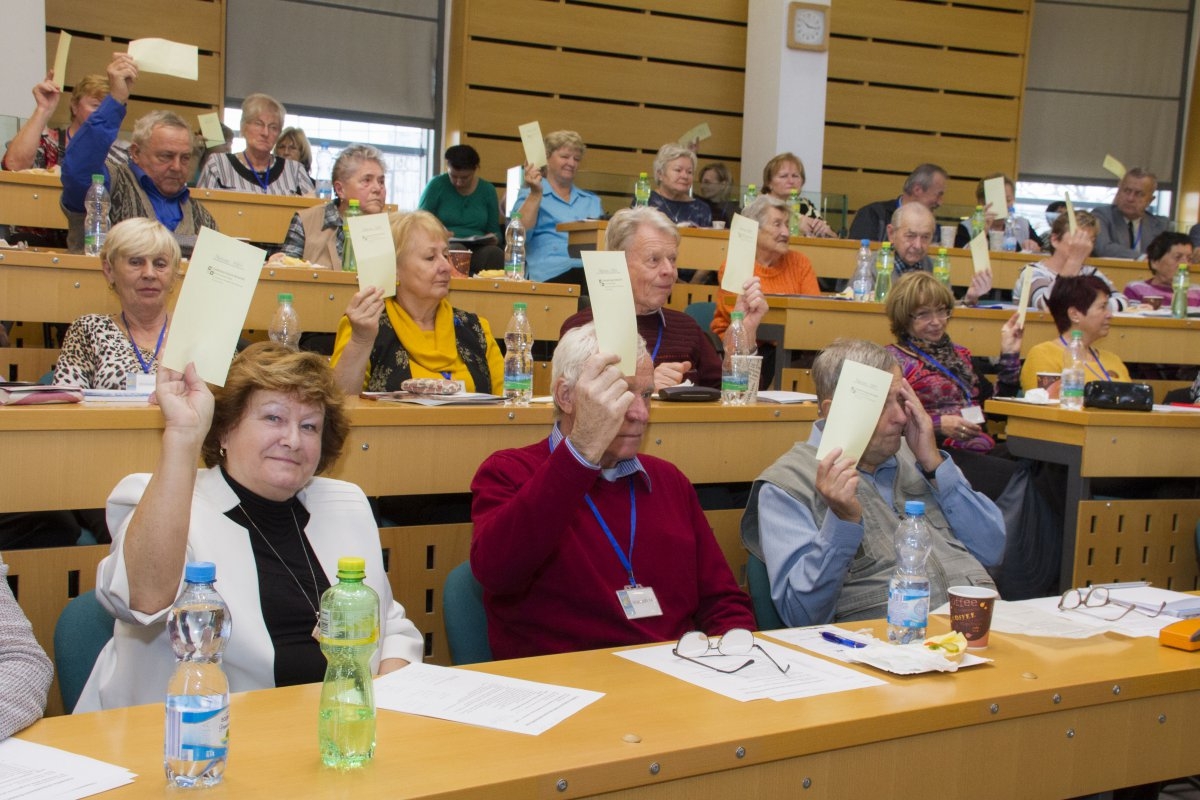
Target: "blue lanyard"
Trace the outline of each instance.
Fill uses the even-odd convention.
[[[132,338],[126,316],[123,310],[121,316],[123,322],[135,356],[139,363],[144,374],[150,374],[150,366],[144,359],[139,348]],[[153,360],[157,360],[164,338],[167,327],[169,316],[164,319],[164,324],[159,334],[153,356]]]
[[[652,363],[656,363],[658,354],[662,343],[664,330],[666,325],[665,320],[665,316],[660,308],[658,312],[659,320],[659,324],[657,336],[651,359]]]
[[[265,193],[269,190],[270,181],[269,176],[270,170],[274,163],[274,157],[265,171],[264,169],[261,173],[251,165],[248,158],[243,155],[243,159],[247,167],[253,174],[256,180]]]
[[[910,340],[909,347],[930,364],[955,382],[963,393],[966,401],[968,405],[972,404],[972,396],[970,388],[956,375],[934,357],[926,353],[915,346]]]
[[[1093,375],[1106,381],[1111,381],[1112,379],[1110,375],[1100,360],[1098,355],[1094,349],[1089,346],[1088,350],[1103,374],[1103,376],[1094,369],[1090,363],[1085,362],[1086,367]],[[1059,339],[1065,348],[1069,348],[1063,336],[1060,334]]]
[[[629,477],[629,490],[631,506],[630,541],[628,554],[622,551],[610,529],[589,494],[585,494],[585,499],[602,530],[605,534],[627,573],[630,588],[637,586],[632,567],[632,557],[634,549],[636,533],[636,500],[634,484],[634,476]]]

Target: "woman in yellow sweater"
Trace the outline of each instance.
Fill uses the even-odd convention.
[[[1030,350],[1021,372],[1021,386],[1024,391],[1037,387],[1037,373],[1042,372],[1061,373],[1067,343],[1073,331],[1080,330],[1086,351],[1085,368],[1087,381],[1128,381],[1130,373],[1127,367],[1115,353],[1093,347],[1095,343],[1107,336],[1113,313],[1108,303],[1111,290],[1104,280],[1094,275],[1083,275],[1074,277],[1061,277],[1055,282],[1048,301],[1048,308],[1059,332],[1058,338],[1037,345]]]

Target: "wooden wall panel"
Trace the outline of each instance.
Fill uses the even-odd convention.
[[[1016,143],[1012,140],[985,140],[944,135],[911,133],[861,128],[829,127],[827,131],[824,155],[826,168],[889,169],[898,162],[914,165],[923,161],[934,159],[953,175],[989,174],[997,163],[1011,163],[1016,157]]]
[[[983,0],[968,6],[947,2],[915,2],[911,0],[838,0],[834,6],[831,32],[835,35],[985,52],[1024,53],[1027,46],[1027,25],[1033,2],[998,2]],[[904,65],[895,65],[902,73]]]
[[[1021,94],[1024,74],[1022,61],[1018,56],[925,48],[915,58],[911,46],[846,38],[841,40],[830,51],[829,71],[843,80],[855,80],[867,82],[881,82],[881,76],[895,74],[905,85],[940,90],[987,94],[1012,97]],[[897,69],[897,64],[903,64],[903,69]]]
[[[219,106],[222,99],[219,94],[223,61],[219,55],[201,54],[198,60],[198,80],[194,81],[147,72],[141,73],[134,85],[136,96],[169,99],[182,103],[193,103],[208,106]],[[72,86],[86,74],[104,75],[114,52],[124,52],[125,45],[106,40],[77,37],[72,41],[69,57],[67,86]],[[46,33],[46,47],[48,56],[52,58],[57,46],[58,31]],[[70,103],[60,103],[60,113]],[[69,111],[63,119],[69,119]]]

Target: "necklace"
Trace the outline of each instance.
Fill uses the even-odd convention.
[[[319,596],[317,605],[312,602],[304,586],[271,542],[265,535],[250,516],[240,501],[238,507],[254,529],[268,546],[276,558],[289,574],[306,602],[314,614],[315,624],[313,631],[313,638],[319,641]],[[290,509],[293,521],[309,571],[315,594],[319,587],[307,549],[304,545],[304,539],[293,509]]]

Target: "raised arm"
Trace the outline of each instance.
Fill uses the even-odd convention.
[[[353,296],[347,308],[345,317],[340,324],[331,364],[339,386],[346,395],[357,395],[362,389],[375,339],[379,329],[379,318],[384,309],[384,300],[382,292],[378,287],[368,287]]]
[[[541,171],[530,163],[525,164],[524,183],[528,193],[521,205],[519,212],[522,223],[528,234],[536,225],[540,208],[543,190],[541,181],[542,177]]]
[[[41,142],[42,133],[58,105],[61,97],[61,91],[53,81],[53,70],[50,70],[43,81],[34,86],[32,91],[35,99],[35,109],[33,113],[9,144],[2,161],[3,169],[16,171],[32,168],[35,164],[36,155]]]
[[[115,141],[126,112],[126,107],[132,86],[137,76],[136,64],[127,53],[115,53],[107,69],[111,93],[79,129],[62,160],[61,178],[63,187],[61,203],[67,211],[82,212],[84,199],[93,174],[102,174],[108,182],[108,170],[104,163],[109,149]]]

